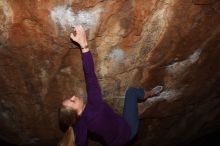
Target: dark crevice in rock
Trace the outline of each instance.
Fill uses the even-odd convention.
[[[192,3],[195,5],[209,5],[213,3],[213,0],[192,0]]]

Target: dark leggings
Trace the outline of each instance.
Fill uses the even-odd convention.
[[[138,105],[138,100],[144,100],[144,89],[140,88],[135,88],[131,87],[126,91],[124,104],[123,115],[123,116],[128,123],[129,126],[131,130],[131,140],[137,134],[139,123]]]

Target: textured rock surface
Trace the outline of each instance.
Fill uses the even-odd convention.
[[[96,70],[103,93],[103,98],[120,114],[123,104],[124,91],[131,86],[143,87],[148,90],[158,84],[164,85],[165,89],[161,95],[147,101],[147,109],[142,116],[139,133],[133,144],[138,146],[153,145],[173,145],[213,131],[220,126],[220,37],[220,2],[216,0],[116,0],[55,0],[0,0],[0,116],[0,138],[9,142],[22,145],[55,145],[60,139],[62,135],[58,127],[57,116],[57,108],[62,100],[74,94],[86,97],[84,80],[79,50],[69,48],[77,48],[68,38],[72,25],[83,24],[87,31],[92,52],[95,60]],[[90,145],[97,145],[92,141]]]

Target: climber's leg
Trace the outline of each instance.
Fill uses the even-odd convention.
[[[131,140],[137,133],[137,132],[139,124],[139,118],[137,101],[140,100],[144,100],[144,96],[145,94],[144,89],[140,88],[129,88],[126,92],[125,97],[123,113],[123,116],[128,123],[129,127],[130,125],[132,135],[131,136]]]

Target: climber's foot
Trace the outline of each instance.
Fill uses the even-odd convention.
[[[144,101],[140,103],[139,104],[138,106],[140,119],[142,119],[143,114],[147,108],[148,108],[150,103],[149,103],[147,99],[158,95],[163,91],[163,86],[159,86],[159,85],[155,87],[149,91],[145,91],[145,94]]]
[[[146,100],[148,98],[159,95],[162,91],[163,90],[163,86],[157,85],[159,86],[154,87],[153,89],[149,91],[145,91],[145,95],[144,100]]]

